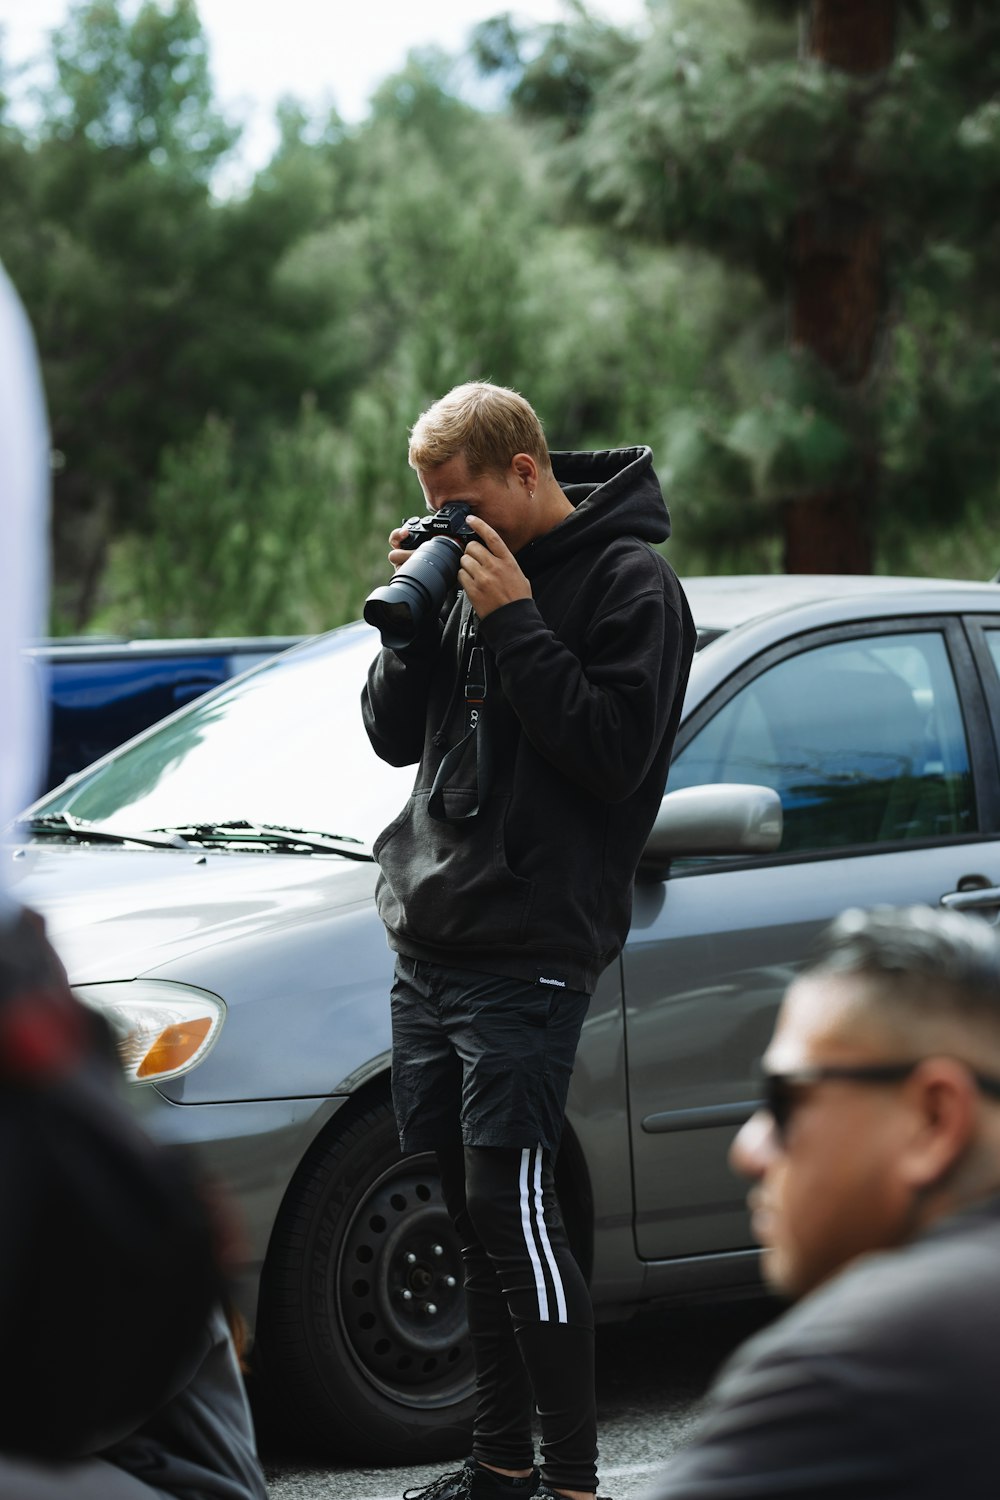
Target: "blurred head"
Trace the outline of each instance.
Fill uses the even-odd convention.
[[[741,1129],[731,1149],[731,1164],[753,1182],[749,1197],[755,1234],[764,1248],[764,1274],[774,1289],[795,1297],[810,1291],[864,1253],[901,1246],[938,1218],[1000,1190],[1000,943],[995,932],[978,919],[926,908],[847,912],[828,929],[813,960],[787,991],[764,1062],[766,1104]]]

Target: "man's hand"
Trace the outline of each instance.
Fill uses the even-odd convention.
[[[402,539],[409,535],[409,529],[405,525],[391,531],[389,539],[391,549],[388,555],[389,561],[396,570],[414,554],[413,550],[407,550],[402,547]]]
[[[514,601],[532,597],[530,584],[513,555],[497,532],[478,516],[470,514],[466,521],[480,539],[467,543],[459,568],[458,579],[480,620],[501,606]]]

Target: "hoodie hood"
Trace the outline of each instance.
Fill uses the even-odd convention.
[[[574,507],[574,513],[548,536],[560,535],[560,551],[572,536],[574,545],[604,544],[616,537],[626,535],[652,543],[662,542],[671,535],[670,517],[652,461],[652,449],[642,446],[587,452],[552,452],[551,459],[555,478]]]

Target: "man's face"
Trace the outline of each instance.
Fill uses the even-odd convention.
[[[899,1167],[913,1121],[903,1090],[898,1084],[827,1080],[794,1088],[792,1110],[782,1139],[766,1111],[757,1112],[738,1134],[729,1157],[736,1170],[754,1180],[748,1198],[755,1236],[764,1248],[763,1273],[773,1288],[791,1297],[806,1294],[861,1254],[902,1244],[912,1231],[913,1193]],[[901,1049],[873,1024],[862,1019],[854,1005],[861,979],[847,975],[806,977],[795,982],[787,993],[764,1065],[768,1072],[782,1073],[809,1067],[867,1065],[901,1059]]]
[[[532,539],[535,516],[527,483],[516,473],[513,465],[503,477],[490,472],[470,477],[465,456],[460,454],[433,469],[417,471],[428,508],[437,512],[448,501],[462,501],[498,533],[513,554]]]

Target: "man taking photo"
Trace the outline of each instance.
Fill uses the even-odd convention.
[[[402,650],[383,649],[372,665],[362,705],[375,752],[392,764],[419,766],[408,806],[376,841],[378,907],[397,961],[393,995],[393,1098],[404,1152],[436,1151],[446,1203],[461,1240],[478,1397],[471,1456],[461,1470],[430,1485],[424,1500],[498,1500],[555,1493],[587,1500],[597,1488],[592,1313],[586,1284],[573,1259],[554,1196],[553,1167],[577,1045],[596,978],[619,952],[629,927],[634,871],[662,797],[696,634],[673,570],[648,544],[669,536],[669,519],[648,448],[550,454],[534,409],[514,391],[480,382],[458,387],[421,415],[411,434],[409,456],[430,511],[461,501],[471,509],[455,592]],[[392,532],[390,559],[396,567],[407,561],[406,527]],[[540,1413],[542,1466],[534,1468],[532,1402]]]

